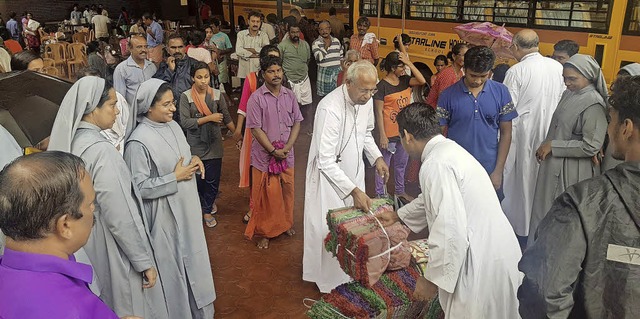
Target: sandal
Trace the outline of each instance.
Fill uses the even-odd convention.
[[[217,226],[217,221],[215,217],[211,217],[210,219],[204,219],[205,223],[208,228],[212,228],[216,226]]]
[[[243,222],[244,224],[248,224],[249,221],[251,217],[251,215],[249,215],[248,211],[243,217]]]

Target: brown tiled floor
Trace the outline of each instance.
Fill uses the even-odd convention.
[[[308,148],[310,137],[301,133],[296,146],[295,184],[296,190],[294,217],[296,234],[292,237],[284,235],[271,241],[269,250],[258,250],[254,243],[244,238],[245,225],[241,222],[243,214],[248,210],[248,190],[238,188],[238,166],[239,154],[232,139],[228,138],[224,141],[225,149],[221,187],[222,194],[217,202],[218,208],[218,227],[205,230],[217,294],[215,305],[216,318],[241,318],[290,319],[305,318],[304,314],[307,309],[303,304],[303,298],[319,299],[321,295],[314,284],[302,281],[304,179]]]
[[[308,151],[311,139],[302,129],[295,147],[295,190],[294,227],[297,233],[292,237],[284,235],[271,241],[268,250],[259,250],[253,242],[244,238],[245,225],[241,219],[248,208],[248,189],[238,189],[239,177],[238,169],[239,153],[232,138],[227,138],[224,142],[224,152],[221,182],[221,194],[217,202],[218,210],[218,225],[212,229],[205,229],[217,295],[215,306],[216,319],[291,319],[306,318],[305,313],[307,309],[302,302],[306,298],[317,300],[322,297],[315,284],[302,281],[303,227],[304,186]],[[367,193],[374,196],[373,169],[368,169],[366,176]],[[416,185],[407,185],[407,192],[415,196],[417,191]],[[423,234],[413,237],[421,238]],[[229,111],[234,114],[235,108]],[[303,127],[307,125],[305,120]]]

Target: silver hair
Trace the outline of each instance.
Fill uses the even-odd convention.
[[[361,59],[360,52],[358,50],[350,49],[345,53],[343,59],[341,60],[345,61],[349,58],[348,57],[353,55],[357,56],[358,61],[359,60]]]
[[[377,79],[378,75],[375,66],[367,60],[361,60],[352,64],[349,68],[346,75],[346,81],[351,83],[355,83],[358,78],[364,76],[370,76]]]

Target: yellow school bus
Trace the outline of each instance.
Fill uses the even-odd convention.
[[[341,19],[344,24],[349,24],[351,15],[349,9],[349,0],[303,0],[299,1],[281,0],[222,0],[224,15],[226,21],[232,21],[230,14],[230,2],[233,8],[234,20],[237,24],[238,16],[242,15],[246,19],[250,11],[257,11],[263,13],[265,16],[270,13],[276,14],[281,17],[285,17],[289,15],[289,10],[293,8],[299,9],[308,19],[312,19],[316,21],[321,21],[329,18],[329,9],[332,7],[336,8],[337,13],[337,17]],[[278,13],[278,2],[281,2],[282,12]]]
[[[524,28],[534,29],[540,37],[540,49],[542,54],[550,56],[553,51],[553,45],[560,40],[569,39],[576,41],[580,46],[580,53],[592,55],[601,64],[607,82],[612,82],[620,67],[633,62],[640,62],[640,0],[525,1],[495,0],[353,0],[353,24],[361,16],[367,16],[371,22],[370,32],[376,32],[380,41],[380,54],[381,58],[394,49],[393,40],[398,33],[405,33],[412,37],[412,44],[408,50],[413,60],[428,66],[434,71],[433,60],[439,54],[447,54],[460,39],[453,29],[456,26],[467,22],[486,21],[505,26],[510,32],[515,33]]]

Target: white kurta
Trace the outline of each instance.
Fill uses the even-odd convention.
[[[365,187],[365,164],[362,157],[363,151],[370,163],[374,163],[376,159],[382,156],[371,134],[374,127],[374,116],[372,100],[363,105],[354,105],[347,92],[346,86],[342,85],[323,98],[318,105],[314,125],[314,132],[310,147],[306,178],[304,214],[304,235],[303,280],[316,283],[321,292],[327,293],[337,286],[350,280],[349,276],[341,269],[337,260],[324,247],[324,240],[329,231],[326,219],[326,215],[329,210],[354,205],[350,193],[356,187],[364,191]],[[335,162],[339,154],[341,162]]]
[[[521,257],[519,245],[507,219],[502,212],[497,196],[483,167],[462,147],[441,135],[437,135],[428,142],[422,154],[422,161],[419,176],[422,193],[416,199],[399,210],[398,215],[411,230],[416,233],[428,227],[429,259],[424,277],[439,287],[440,302],[447,318],[466,319],[519,318],[517,292],[523,276],[518,270],[518,262]]]
[[[544,57],[538,53],[532,53],[523,57],[521,61],[509,69],[506,74],[504,83],[508,88],[519,116],[512,121],[512,139],[504,170],[503,187],[505,197],[502,203],[502,207],[517,235],[522,236],[528,235],[534,193],[539,165],[535,157],[536,151],[545,138],[552,116],[565,89],[562,73],[563,69],[562,65],[553,59]]]

